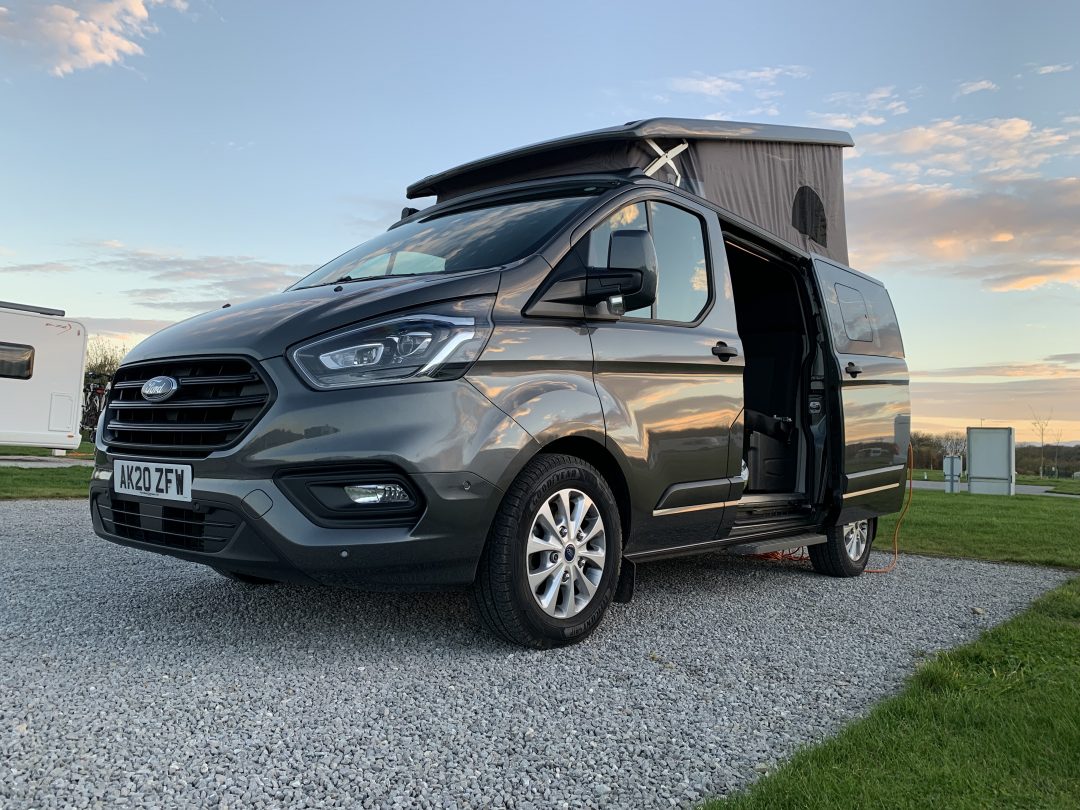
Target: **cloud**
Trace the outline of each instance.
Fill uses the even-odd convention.
[[[886,119],[881,116],[868,113],[859,114],[825,113],[810,112],[809,115],[819,124],[827,127],[841,129],[853,129],[860,125],[878,126],[884,123]]]
[[[962,188],[941,184],[916,183],[896,178],[880,177],[871,169],[859,169],[848,188],[847,205],[853,264],[869,271],[923,273],[969,279],[994,292],[1018,292],[1047,287],[1080,288],[1080,234],[1075,223],[1080,222],[1080,178],[1030,178],[1006,184],[976,180],[971,187]]]
[[[75,271],[77,268],[75,264],[67,262],[43,262],[41,263],[29,263],[0,266],[0,273],[65,273]]]
[[[167,6],[182,11],[187,9],[186,0],[70,0],[66,3],[28,6],[20,15],[12,14],[9,9],[0,8],[0,38],[37,51],[48,66],[50,73],[59,77],[100,65],[122,64],[126,57],[143,54],[139,41],[158,31],[150,19],[152,9],[157,6]]]
[[[1039,75],[1045,75],[1061,73],[1071,71],[1075,65],[1071,64],[1049,64],[1051,65],[1036,66],[1033,72]]]
[[[773,86],[781,78],[803,79],[810,75],[808,70],[802,66],[792,65],[777,66],[734,70],[716,74],[695,74],[691,76],[674,78],[669,81],[669,88],[676,92],[703,95],[715,98],[724,98],[747,89]],[[760,100],[773,97],[757,95]]]
[[[700,77],[689,77],[673,79],[670,84],[671,89],[677,92],[701,94],[714,97],[723,96],[742,90],[742,84],[719,76],[702,76]]]
[[[1064,427],[1070,433],[1080,426],[1080,374],[1069,377],[1042,379],[1012,380],[997,382],[956,382],[913,379],[911,386],[913,410],[921,425],[930,420],[960,419],[977,426],[979,418],[998,424],[1010,424],[1018,429],[1018,439],[1030,433],[1031,409],[1032,405],[1042,412],[1054,411],[1053,425]],[[1068,434],[1065,438],[1080,438]]]
[[[999,88],[995,83],[989,80],[981,80],[977,81],[965,82],[959,85],[956,96],[967,95],[987,91],[997,91]]]
[[[284,290],[313,267],[270,262],[251,256],[204,256],[188,257],[178,254],[123,248],[99,257],[94,264],[95,271],[112,271],[136,276],[149,282],[161,282],[160,286],[151,285],[128,290],[128,295],[134,304],[183,312],[203,311],[218,307],[227,302],[235,302]]]
[[[1080,134],[1059,128],[1038,127],[1028,120],[1021,118],[994,118],[966,123],[960,116],[895,131],[867,133],[860,138],[859,155],[918,157],[919,165],[955,172],[1011,172],[1016,180],[1018,170],[1028,174],[1052,157],[1080,153]]]
[[[810,112],[809,114],[817,123],[834,128],[852,129],[860,125],[879,126],[887,121],[887,116],[901,115],[910,112],[906,102],[897,95],[893,86],[881,86],[867,93],[845,91],[831,94],[824,99],[825,103],[835,108],[840,107],[843,111],[825,112]]]
[[[915,378],[959,378],[982,377],[1025,378],[1051,379],[1060,378],[1075,379],[1080,373],[1080,354],[1050,355],[1042,361],[1023,363],[997,363],[928,370],[912,370],[911,375]]]
[[[165,320],[122,318],[108,318],[88,317],[73,315],[72,319],[82,323],[86,326],[88,334],[92,337],[100,337],[131,345],[175,322],[174,320]]]
[[[181,253],[119,247],[111,248],[100,242],[103,248],[85,259],[31,264],[15,264],[0,266],[0,273],[50,274],[89,273],[117,273],[140,279],[144,284],[126,289],[127,298],[134,304],[172,313],[193,313],[216,308],[227,302],[236,302],[283,290],[312,270],[312,266],[277,263],[250,256],[186,256]]]

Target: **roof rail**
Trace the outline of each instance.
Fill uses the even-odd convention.
[[[4,308],[14,310],[39,314],[57,317],[65,317],[65,311],[57,309],[0,301],[0,308]]]

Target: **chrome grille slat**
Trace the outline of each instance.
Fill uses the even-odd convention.
[[[203,399],[173,402],[170,407],[177,408],[200,408],[237,407],[252,405],[259,405],[265,402],[265,397],[255,395],[230,398],[212,399]],[[111,404],[118,409],[149,409],[158,407],[158,404],[141,400],[123,401],[118,400]]]
[[[271,402],[272,390],[268,381],[252,362],[240,357],[184,358],[131,364],[118,369],[109,397],[103,439],[109,449],[131,456],[198,458],[235,444]],[[162,403],[143,400],[139,390],[145,382],[157,376],[170,376],[179,383],[176,392]]]
[[[143,432],[164,431],[180,432],[191,431],[200,431],[209,433],[235,431],[246,426],[247,422],[205,423],[196,423],[184,424],[180,423],[136,422],[127,422],[114,420],[107,423],[107,429],[114,430]]]

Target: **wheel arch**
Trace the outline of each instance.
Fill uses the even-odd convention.
[[[590,438],[582,436],[571,436],[557,439],[541,447],[538,453],[559,454],[571,455],[589,463],[599,471],[611,488],[618,507],[624,545],[628,537],[631,526],[631,502],[629,488],[625,472],[616,457],[605,445]]]
[[[542,444],[533,443],[526,452],[521,453],[499,486],[504,492],[531,460],[541,454],[565,454],[579,458],[597,469],[611,488],[616,500],[624,544],[629,536],[632,512],[629,485],[625,468],[616,455],[598,438],[590,435],[577,434],[556,438]]]

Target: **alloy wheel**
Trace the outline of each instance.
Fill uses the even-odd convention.
[[[525,561],[528,585],[536,602],[545,613],[557,619],[572,618],[588,605],[597,592],[604,573],[606,560],[606,538],[603,520],[593,499],[579,489],[567,488],[556,491],[542,503],[532,521],[528,534]]]
[[[860,560],[865,552],[869,537],[869,520],[861,520],[844,525],[843,534],[846,551],[850,559],[854,561]]]

